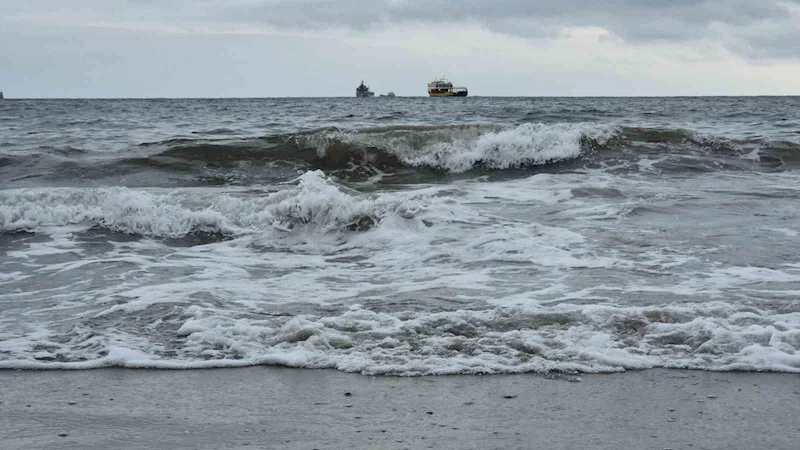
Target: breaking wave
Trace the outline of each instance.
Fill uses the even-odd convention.
[[[320,157],[325,157],[331,148],[340,143],[363,149],[373,149],[390,154],[405,165],[419,167],[428,167],[448,172],[461,173],[477,167],[500,170],[531,165],[539,165],[576,158],[584,151],[606,142],[615,133],[613,128],[588,124],[556,124],[550,125],[526,123],[513,128],[480,127],[417,128],[412,130],[401,128],[373,130],[362,132],[344,132],[338,131],[304,136],[297,141],[302,146],[312,146]]]
[[[636,128],[584,123],[526,123],[516,126],[482,125],[447,126],[396,126],[347,130],[328,128],[305,132],[270,135],[262,138],[230,139],[176,139],[142,144],[121,152],[100,155],[72,148],[61,149],[43,148],[36,154],[0,154],[0,180],[14,181],[32,177],[58,181],[106,179],[140,173],[167,173],[174,185],[270,183],[284,181],[296,177],[296,171],[322,170],[340,180],[357,182],[389,176],[388,182],[430,182],[444,175],[455,175],[477,171],[500,172],[508,170],[567,171],[590,167],[626,166],[636,171],[641,162],[647,165],[660,158],[661,169],[668,171],[767,170],[793,170],[800,162],[800,144],[786,141],[737,140],[680,129]],[[140,184],[151,185],[158,176]]]
[[[545,164],[576,158],[586,151],[604,143],[616,132],[613,128],[587,124],[524,124],[513,128],[493,126],[407,127],[403,126],[356,130],[323,129],[310,132],[279,135],[229,142],[177,140],[142,145],[147,148],[164,148],[162,152],[142,158],[128,159],[127,162],[147,165],[182,164],[186,168],[192,168],[194,164],[201,163],[214,166],[231,167],[241,163],[273,163],[326,170],[344,170],[356,167],[367,167],[387,171],[410,167],[424,167],[451,173],[462,173],[474,168],[503,169]]]
[[[237,235],[270,230],[288,231],[300,227],[309,228],[322,233],[335,230],[363,231],[379,222],[384,215],[394,213],[411,218],[420,205],[378,197],[370,197],[337,185],[330,180],[319,170],[302,174],[291,187],[259,196],[251,195],[239,196],[192,191],[161,194],[121,187],[76,189],[72,188],[44,189],[24,189],[0,191],[0,230],[6,232],[35,231],[44,227],[60,227],[73,225],[102,228],[135,235],[173,238],[199,233],[218,233],[222,235]]]

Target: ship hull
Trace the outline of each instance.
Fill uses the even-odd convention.
[[[432,97],[467,97],[468,93],[467,91],[462,91],[458,92],[443,92],[439,93],[435,92],[429,92],[429,96]]]

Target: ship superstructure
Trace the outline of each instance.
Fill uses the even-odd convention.
[[[443,77],[431,81],[427,86],[427,91],[430,97],[466,97],[468,94],[468,89],[465,87],[454,87],[450,81]]]
[[[356,92],[356,97],[360,98],[373,97],[374,97],[374,92],[370,91],[368,86],[366,86],[362,80],[360,85],[357,87]]]

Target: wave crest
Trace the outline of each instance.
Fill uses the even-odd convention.
[[[553,124],[527,123],[511,128],[504,128],[492,126],[445,127],[431,128],[417,127],[345,132],[336,130],[298,136],[297,141],[300,147],[311,147],[315,149],[319,158],[326,158],[331,151],[337,151],[337,145],[346,144],[353,150],[374,150],[376,154],[394,155],[404,166],[427,167],[451,173],[462,173],[477,167],[500,170],[531,165],[540,165],[579,157],[584,150],[604,143],[616,133],[616,129],[605,126],[580,123],[576,124]]]
[[[579,122],[547,124],[532,123],[510,126],[491,125],[397,126],[344,130],[333,128],[239,139],[176,139],[142,144],[118,154],[98,154],[72,149],[39,149],[35,154],[0,153],[0,182],[18,182],[23,186],[32,178],[55,181],[74,181],[110,180],[113,185],[120,176],[141,186],[162,185],[165,179],[173,185],[246,185],[282,182],[295,177],[298,170],[322,170],[338,179],[351,182],[374,181],[385,183],[435,182],[443,176],[480,171],[526,170],[531,171],[559,171],[564,169],[613,167],[636,171],[642,168],[672,171],[763,170],[795,170],[800,160],[800,146],[794,142],[764,140],[760,137],[738,140],[681,129],[628,127]]]
[[[548,125],[527,123],[513,129],[484,133],[474,140],[439,143],[433,144],[417,155],[409,155],[405,159],[408,164],[415,166],[429,166],[457,173],[466,171],[478,166],[501,170],[529,165],[540,165],[579,157],[586,144],[605,143],[612,134],[612,130],[605,127],[594,127],[582,124],[564,124]]]
[[[273,230],[289,231],[302,227],[323,233],[335,230],[363,231],[375,225],[388,213],[395,212],[406,218],[412,218],[419,205],[379,196],[371,197],[349,190],[334,183],[319,170],[302,174],[292,187],[260,196],[250,194],[239,196],[198,191],[179,191],[163,194],[121,187],[76,189],[70,188],[48,189],[21,189],[0,192],[0,230],[7,232],[24,231],[35,231],[43,227],[79,225],[90,227],[100,227],[128,234],[172,238],[198,233],[219,233],[225,235],[235,235]]]

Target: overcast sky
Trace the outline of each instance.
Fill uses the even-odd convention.
[[[207,97],[352,96],[362,77],[377,94],[393,91],[399,95],[425,95],[425,83],[441,73],[470,89],[470,95],[536,96],[631,95],[800,95],[800,0],[254,0],[0,0],[0,89],[9,97]]]

